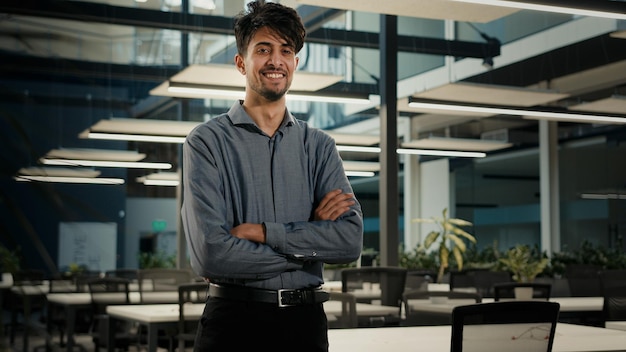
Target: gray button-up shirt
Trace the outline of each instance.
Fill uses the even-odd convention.
[[[182,222],[188,243],[191,265],[196,273],[217,283],[230,283],[272,289],[313,287],[322,284],[322,263],[347,263],[357,259],[362,248],[363,220],[360,204],[356,202],[350,210],[334,221],[313,221],[313,212],[325,194],[334,189],[341,189],[348,194],[353,192],[332,138],[321,130],[309,127],[305,122],[295,119],[287,110],[282,125],[272,138],[260,130],[238,102],[226,113],[198,126],[189,134],[183,147],[183,191]],[[230,229],[242,223],[264,223],[266,228],[266,243],[262,244],[236,238],[229,234]]]

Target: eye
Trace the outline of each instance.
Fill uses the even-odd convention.
[[[270,52],[271,51],[267,48],[258,48],[257,52],[260,54],[265,54]]]

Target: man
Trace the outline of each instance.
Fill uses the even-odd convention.
[[[235,29],[238,51],[235,60],[236,67],[246,78],[245,99],[235,103],[228,112],[200,125],[189,134],[183,150],[183,171],[184,199],[182,219],[189,246],[191,264],[194,271],[209,280],[209,297],[199,327],[194,348],[198,351],[240,351],[261,346],[280,351],[328,351],[327,322],[322,303],[328,299],[328,293],[321,291],[323,263],[348,263],[358,259],[362,247],[363,225],[361,208],[346,177],[335,143],[328,135],[297,120],[286,109],[285,94],[289,88],[299,60],[296,55],[304,44],[305,30],[296,10],[277,3],[250,2],[247,10],[236,18]]]

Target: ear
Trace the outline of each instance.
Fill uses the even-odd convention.
[[[234,58],[234,61],[238,71],[243,75],[247,74],[246,73],[245,68],[245,63],[243,58],[240,54],[236,54]]]
[[[298,66],[299,61],[299,57],[297,55],[295,58],[295,64],[294,68],[297,68]]]

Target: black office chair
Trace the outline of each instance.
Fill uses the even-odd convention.
[[[405,289],[407,269],[399,267],[361,267],[357,268],[346,268],[341,271],[342,283],[342,292],[354,293],[358,303],[371,303],[379,300],[381,305],[392,306],[398,308],[398,313],[396,317],[382,317],[380,321],[372,317],[368,318],[371,325],[398,325],[400,321],[402,302],[402,295]],[[380,286],[380,292],[376,297],[359,294],[357,292],[368,291],[363,287],[368,287],[373,284]],[[366,322],[360,322],[358,326],[367,326]]]
[[[604,322],[609,321],[626,321],[626,286],[611,286],[613,287],[604,288],[603,293],[603,316]]]
[[[503,301],[501,302],[483,303],[454,307],[452,314],[451,352],[474,351],[513,351],[536,352],[550,352],[552,349],[560,306],[557,302],[537,301]]]
[[[565,275],[567,279],[571,296],[576,297],[587,297],[602,296],[600,279],[599,274],[602,268],[600,266],[588,264],[568,264],[566,268]]]
[[[140,342],[137,334],[133,332],[130,325],[126,322],[116,320],[114,324],[109,324],[109,317],[106,312],[106,307],[110,305],[130,304],[129,285],[129,280],[122,278],[104,277],[90,280],[87,284],[91,296],[92,304],[92,325],[90,329],[96,352],[101,347],[108,347],[111,343],[115,349],[128,350],[129,345]],[[112,334],[114,341],[108,341],[109,333],[109,328],[114,329]]]
[[[185,316],[185,306],[189,303],[205,303],[208,297],[208,283],[205,282],[201,283],[197,283],[180,284],[178,288],[179,298],[179,319],[176,337],[178,341],[178,348],[180,352],[184,352],[185,348],[192,346],[194,342],[198,325],[198,319],[187,319]]]
[[[547,283],[539,283],[535,282],[531,283],[525,283],[512,282],[508,283],[499,283],[494,285],[494,301],[499,301],[507,299],[519,299],[515,292],[517,288],[527,288],[532,289],[532,294],[531,299],[540,299],[549,300],[551,292],[551,284]]]

